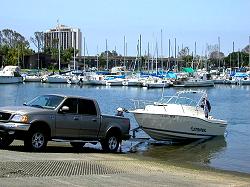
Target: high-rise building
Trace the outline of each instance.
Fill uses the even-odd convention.
[[[52,47],[59,48],[59,41],[60,43],[60,48],[64,50],[72,47],[79,51],[76,55],[77,56],[81,56],[82,42],[82,34],[79,28],[73,28],[63,25],[58,25],[56,28],[48,30],[45,33],[45,47]],[[59,38],[60,36],[60,40]]]

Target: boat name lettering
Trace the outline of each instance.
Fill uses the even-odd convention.
[[[193,131],[202,132],[206,132],[206,129],[202,128],[193,127],[192,125],[191,130]]]

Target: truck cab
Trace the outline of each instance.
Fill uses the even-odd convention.
[[[39,96],[19,107],[0,107],[0,147],[5,147],[11,144],[14,139],[19,139],[24,140],[25,147],[34,151],[40,151],[45,149],[48,141],[54,140],[55,141],[69,141],[73,147],[80,148],[84,146],[84,144],[88,142],[93,143],[100,142],[104,150],[111,152],[116,152],[121,141],[129,139],[130,122],[128,118],[114,116],[102,115],[97,101],[93,99],[76,96],[71,96],[52,94],[48,95],[43,95]]]

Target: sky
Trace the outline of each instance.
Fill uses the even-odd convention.
[[[213,45],[218,44],[218,38],[220,38],[220,50],[226,54],[233,51],[233,41],[235,51],[243,48],[249,44],[250,28],[250,0],[69,0],[44,0],[40,1],[32,0],[13,0],[11,1],[2,1],[0,15],[0,31],[7,28],[17,31],[28,39],[37,31],[44,31],[53,28],[57,25],[57,19],[61,24],[80,29],[86,40],[87,50],[86,54],[93,55],[105,51],[106,47],[106,39],[108,44],[108,50],[116,50],[120,54],[124,55],[124,37],[125,35],[127,46],[127,55],[137,55],[137,45],[140,35],[142,39],[142,54],[146,53],[149,43],[151,55],[156,55],[156,43],[158,46],[158,56],[169,56],[168,41],[171,40],[171,55],[174,55],[174,41],[176,37],[176,49],[188,46],[194,53],[196,41],[196,55],[205,55],[206,45]]]

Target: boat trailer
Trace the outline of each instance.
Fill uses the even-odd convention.
[[[163,141],[155,140],[149,137],[150,136],[146,137],[142,137],[138,135],[140,131],[142,131],[147,135],[140,126],[130,130],[131,134],[131,136],[129,140],[127,141],[130,142],[130,152],[135,152],[135,148],[144,143],[146,143],[154,145],[171,145],[175,143],[171,140],[167,140]],[[121,145],[120,148],[121,150]]]

